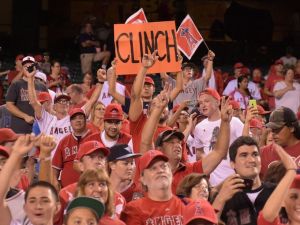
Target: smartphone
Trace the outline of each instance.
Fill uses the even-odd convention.
[[[252,179],[248,179],[244,178],[243,181],[244,179],[245,188],[244,186],[243,190],[248,191],[250,191],[252,188],[253,184],[253,180]]]
[[[32,65],[27,67],[27,71],[30,73],[34,71],[35,67],[35,65],[33,63]]]
[[[253,108],[257,108],[257,103],[255,99],[250,99],[249,102],[249,106],[252,106]]]

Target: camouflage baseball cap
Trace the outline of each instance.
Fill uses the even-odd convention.
[[[281,128],[286,125],[288,126],[292,126],[297,120],[295,113],[290,109],[286,107],[280,107],[272,112],[270,116],[269,123],[266,124],[267,127],[275,130]]]

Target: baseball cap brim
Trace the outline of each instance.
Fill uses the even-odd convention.
[[[86,208],[90,209],[94,212],[97,217],[97,220],[99,220],[103,215],[105,211],[105,207],[103,204],[103,203],[96,199],[88,197],[78,197],[74,199],[73,199],[68,206],[66,211],[68,215],[72,210],[73,210],[77,208]]]
[[[164,155],[158,155],[154,157],[150,160],[150,161],[145,164],[144,167],[143,166],[141,172],[144,170],[149,168],[153,163],[153,162],[161,160],[167,162],[169,161],[168,157]]]
[[[124,155],[114,159],[113,161],[126,159],[131,158],[137,158],[143,155],[138,153],[137,154],[135,153],[129,153],[131,154]]]
[[[184,134],[181,132],[173,130],[167,130],[165,131],[159,135],[157,139],[155,144],[157,145],[155,146],[160,146],[164,143],[163,142],[167,141],[173,137],[177,137],[179,140],[183,140],[184,138]],[[170,134],[165,134],[168,133]]]
[[[65,99],[69,101],[70,101],[71,98],[69,98],[71,97],[65,94],[62,94],[60,95],[56,97],[55,96],[54,103],[55,103],[61,99]]]
[[[110,152],[108,148],[99,147],[101,148],[97,147],[95,148],[93,148],[86,152],[81,158],[86,155],[88,155],[96,151],[100,151],[103,152],[104,156],[108,156]]]
[[[268,128],[273,129],[275,129],[273,130],[281,128],[286,124],[283,122],[270,122],[266,124],[267,129]]]

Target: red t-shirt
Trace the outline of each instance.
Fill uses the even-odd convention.
[[[257,225],[283,225],[280,221],[279,217],[275,217],[277,218],[272,222],[270,222],[266,221],[264,217],[263,216],[262,212],[260,211],[257,221]]]
[[[20,71],[15,70],[11,70],[8,74],[7,77],[8,75],[8,80],[9,86],[13,80],[17,75]]]
[[[141,185],[139,181],[139,176],[137,177],[136,175],[136,178],[134,182],[124,191],[121,193],[122,195],[125,199],[127,203],[133,200],[136,200],[144,196]]]
[[[177,225],[183,224],[183,220],[182,213],[183,215],[184,205],[180,199],[173,195],[170,200],[166,201],[154,201],[147,197],[142,198],[131,202],[127,204],[120,218],[128,225],[144,225],[149,224],[153,225],[168,224],[179,224]]]
[[[280,160],[279,156],[278,156],[276,151],[273,147],[273,145],[267,145],[269,146],[262,147],[261,150],[261,176],[263,177],[267,170],[271,162],[275,161]],[[284,148],[285,151],[291,156],[295,159],[297,165],[300,165],[299,163],[300,159],[300,140],[298,143],[292,146]]]
[[[98,127],[95,125],[90,121],[86,123],[88,124],[86,125],[89,130],[91,130],[92,134],[98,133],[102,131],[100,127]]]
[[[61,181],[62,187],[64,187],[68,185],[78,181],[80,174],[76,171],[73,168],[73,162],[75,158],[79,148],[79,145],[87,139],[87,138],[91,133],[92,132],[88,130],[84,136],[82,136],[80,140],[77,139],[73,134],[73,133],[70,134],[65,137],[60,141],[55,153],[52,162],[52,167],[56,169],[61,170]]]
[[[161,133],[167,130],[172,130],[172,128],[168,126],[162,126],[158,125],[158,126],[155,133],[154,134],[153,140],[156,141],[156,140],[160,133]]]
[[[173,194],[177,193],[176,192],[176,189],[182,179],[189,174],[194,172],[195,173],[203,173],[202,160],[200,160],[194,163],[181,163],[178,169],[173,173],[172,190]]]
[[[140,151],[140,147],[142,131],[145,124],[147,120],[147,115],[146,115],[142,112],[138,119],[135,121],[131,121],[130,119],[130,129],[131,133],[130,134],[132,135],[133,149],[134,153],[139,153]]]

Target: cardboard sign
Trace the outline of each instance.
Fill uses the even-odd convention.
[[[188,14],[182,22],[177,31],[177,34],[178,46],[181,52],[190,60],[195,52],[199,46],[203,41],[203,39],[192,19]]]
[[[181,67],[177,53],[178,48],[177,47],[175,21],[169,21],[167,22],[158,22],[139,24],[114,24],[114,32],[115,52],[117,60],[116,70],[116,74],[121,75],[126,75],[131,74],[136,75],[141,67],[142,63],[142,58],[144,54],[151,54],[154,50],[158,49],[158,59],[153,66],[149,69],[147,73],[174,72],[180,71]]]

